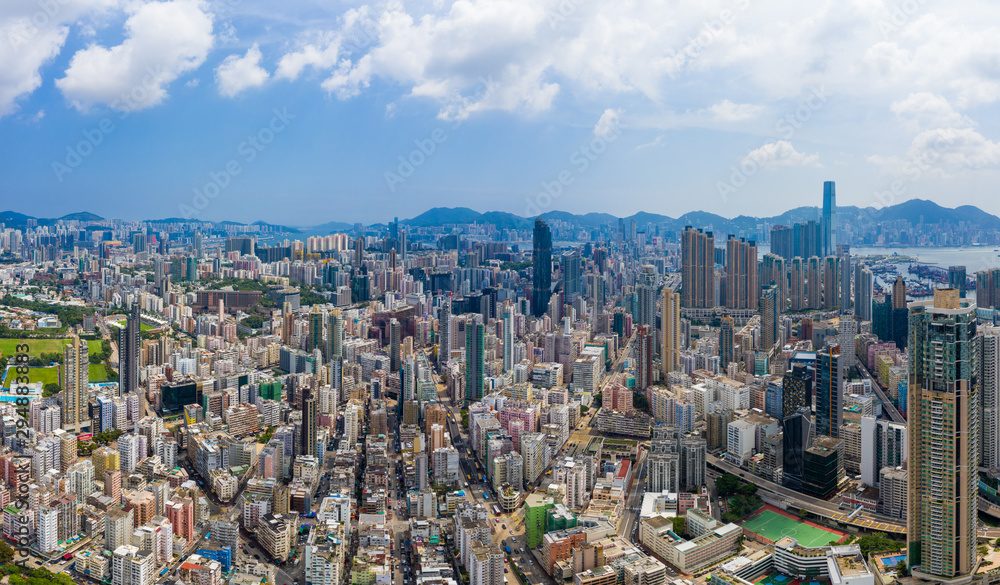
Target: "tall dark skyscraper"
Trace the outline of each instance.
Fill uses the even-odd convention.
[[[966,298],[966,266],[950,266],[948,270],[949,274],[949,287],[958,289],[960,298]]]
[[[773,282],[761,291],[759,306],[759,310],[761,317],[761,345],[760,349],[765,352],[770,352],[780,340],[779,329],[779,312],[778,286]]]
[[[540,217],[535,220],[533,236],[533,250],[532,313],[535,317],[540,317],[546,313],[551,293],[552,253],[552,243],[551,230],[545,221]]]
[[[836,253],[837,241],[836,225],[837,221],[835,181],[824,181],[823,198],[822,223],[822,246],[824,255],[832,255]]]
[[[389,323],[389,342],[390,372],[399,372],[401,368],[401,340],[402,334],[401,325],[397,319],[392,318]]]
[[[119,395],[125,395],[135,392],[139,392],[139,380],[138,371],[139,367],[141,338],[140,333],[140,310],[138,302],[134,302],[128,314],[125,326],[119,330],[118,350],[119,354]],[[144,411],[140,409],[140,416],[145,416]],[[144,394],[139,400],[144,403]]]
[[[839,438],[843,414],[843,402],[841,398],[841,391],[839,362],[841,349],[839,345],[829,345],[817,353],[816,418],[816,435],[825,435],[835,438]]]
[[[810,447],[809,441],[812,425],[810,408],[804,407],[784,419],[782,423],[783,429],[783,443],[782,447],[783,469],[782,481],[784,486],[791,489],[801,491],[803,486],[804,458],[804,451]]]
[[[735,361],[734,337],[735,325],[733,317],[728,315],[724,315],[721,320],[720,334],[719,341],[720,369],[725,370],[731,362]]]
[[[302,416],[301,450],[302,454],[315,456],[317,445],[317,414],[316,401],[313,396],[310,388],[304,389]]]
[[[803,408],[811,412],[813,375],[811,370],[807,365],[795,364],[784,376],[782,382],[782,407],[781,418],[788,418]]]

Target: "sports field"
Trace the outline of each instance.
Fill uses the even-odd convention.
[[[815,547],[829,544],[831,540],[840,540],[843,535],[833,531],[829,531],[791,518],[769,509],[765,509],[757,515],[742,523],[741,527],[774,542],[784,537],[789,536],[797,540],[800,545],[807,547]]]
[[[42,353],[62,353],[66,344],[70,339],[62,339],[0,338],[0,351],[4,357],[11,358],[16,354],[16,346],[21,343],[25,343],[29,346],[28,353],[29,357],[34,357],[38,356]],[[101,350],[101,341],[88,341],[88,352],[92,356]]]

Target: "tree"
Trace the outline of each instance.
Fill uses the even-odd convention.
[[[716,488],[720,496],[725,497],[736,494],[740,486],[741,482],[739,478],[733,474],[725,473],[718,478],[715,482]]]
[[[12,547],[8,544],[6,542],[0,541],[0,564],[6,564],[12,562],[14,558],[14,551]]]
[[[685,523],[685,517],[674,517],[671,518],[673,525],[673,532],[679,536],[684,536],[686,528]]]
[[[43,398],[46,398],[52,396],[61,391],[61,387],[56,383],[51,382],[44,385],[43,390]]]
[[[876,532],[876,533],[865,535],[858,540],[858,544],[861,550],[862,555],[866,558],[872,554],[883,552],[893,552],[901,549],[903,545],[901,542],[887,537],[884,533]]]

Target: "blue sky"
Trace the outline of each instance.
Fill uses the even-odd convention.
[[[995,106],[1000,94],[999,6],[985,2],[866,0],[814,3],[738,0],[656,2],[579,0],[484,0],[372,3],[239,0],[7,0],[0,5],[0,208],[46,217],[86,210],[108,217],[141,219],[179,216],[308,225],[329,221],[372,222],[415,215],[433,206],[462,206],[527,215],[548,209],[628,215],[643,210],[675,216],[697,209],[728,215],[774,215],[794,206],[819,204],[823,180],[836,180],[841,205],[879,206],[921,196],[946,205],[973,204],[1000,215],[994,192],[1000,164],[1000,131]]]

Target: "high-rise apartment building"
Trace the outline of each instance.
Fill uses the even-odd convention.
[[[662,371],[665,376],[679,367],[679,363],[681,340],[681,321],[680,308],[681,294],[674,292],[670,287],[666,287],[661,291],[660,304],[661,317],[660,323],[661,365]]]
[[[719,343],[720,369],[725,370],[731,362],[736,361],[735,352],[735,323],[733,317],[725,314],[721,320]]]
[[[765,352],[769,352],[780,342],[779,327],[779,307],[778,288],[774,282],[762,289],[760,296],[759,309],[761,316],[761,345],[760,349]]]
[[[759,290],[757,274],[758,264],[758,254],[755,240],[750,241],[730,235],[727,241],[726,264],[727,293],[726,306],[731,309],[757,309]]]
[[[712,232],[707,232],[687,226],[682,235],[682,273],[681,306],[685,308],[712,308],[715,304],[715,276],[714,272],[715,258],[714,236]]]
[[[937,289],[932,300],[912,302],[909,307],[908,462],[907,562],[913,576],[938,583],[969,583],[977,568],[977,487],[980,456],[979,433],[979,344],[977,339],[975,305],[960,298],[958,289]]]
[[[485,329],[480,315],[475,315],[466,324],[465,331],[466,335],[465,344],[465,396],[468,401],[479,401],[485,394]]]
[[[656,296],[657,288],[657,276],[655,267],[651,265],[643,265],[641,271],[638,276],[636,288],[637,297],[636,324],[645,326],[651,329],[655,327],[657,302]]]
[[[61,369],[62,403],[61,421],[64,429],[80,433],[83,426],[89,422],[89,412],[88,408],[89,396],[88,386],[89,380],[89,358],[87,342],[74,334],[64,348],[63,357],[63,364]]]

